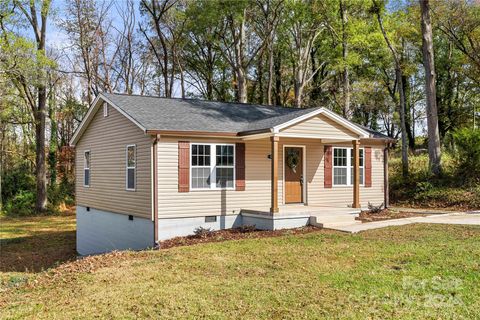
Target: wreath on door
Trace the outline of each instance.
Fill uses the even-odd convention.
[[[288,167],[290,167],[295,174],[296,172],[296,168],[298,167],[300,160],[299,150],[292,150],[292,149],[288,151],[287,156],[287,163]]]

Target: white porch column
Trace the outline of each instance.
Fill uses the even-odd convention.
[[[359,185],[360,178],[360,174],[359,167],[360,163],[359,152],[359,147],[360,143],[359,140],[354,140],[352,141],[353,147],[353,202],[352,207],[355,208],[360,208],[360,183]]]
[[[273,136],[271,139],[271,203],[270,214],[279,213],[278,202],[278,145],[279,137]]]

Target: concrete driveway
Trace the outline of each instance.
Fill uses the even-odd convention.
[[[424,217],[415,217],[389,220],[354,224],[335,227],[331,227],[331,229],[352,233],[356,233],[362,231],[393,226],[397,226],[415,223],[425,223],[448,224],[471,225],[480,225],[480,213],[452,213],[448,214],[440,214]]]

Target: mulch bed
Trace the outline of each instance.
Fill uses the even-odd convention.
[[[395,211],[387,209],[384,209],[379,212],[374,213],[369,211],[362,211],[356,219],[362,221],[362,223],[395,219],[407,218],[414,217],[424,217],[432,214],[427,214],[412,212]]]
[[[310,233],[321,230],[321,228],[310,226],[306,226],[306,227],[291,229],[267,231],[241,228],[229,229],[207,232],[201,235],[194,235],[183,237],[176,237],[165,241],[161,241],[159,245],[160,249],[168,249],[174,247],[187,246],[204,243],[219,242],[231,240],[266,238],[287,235],[294,235]]]

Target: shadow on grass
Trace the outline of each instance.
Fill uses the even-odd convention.
[[[74,230],[71,231],[55,232],[38,232],[31,236],[4,239],[0,239],[0,272],[38,272],[75,259],[76,255],[75,244],[76,234]]]

